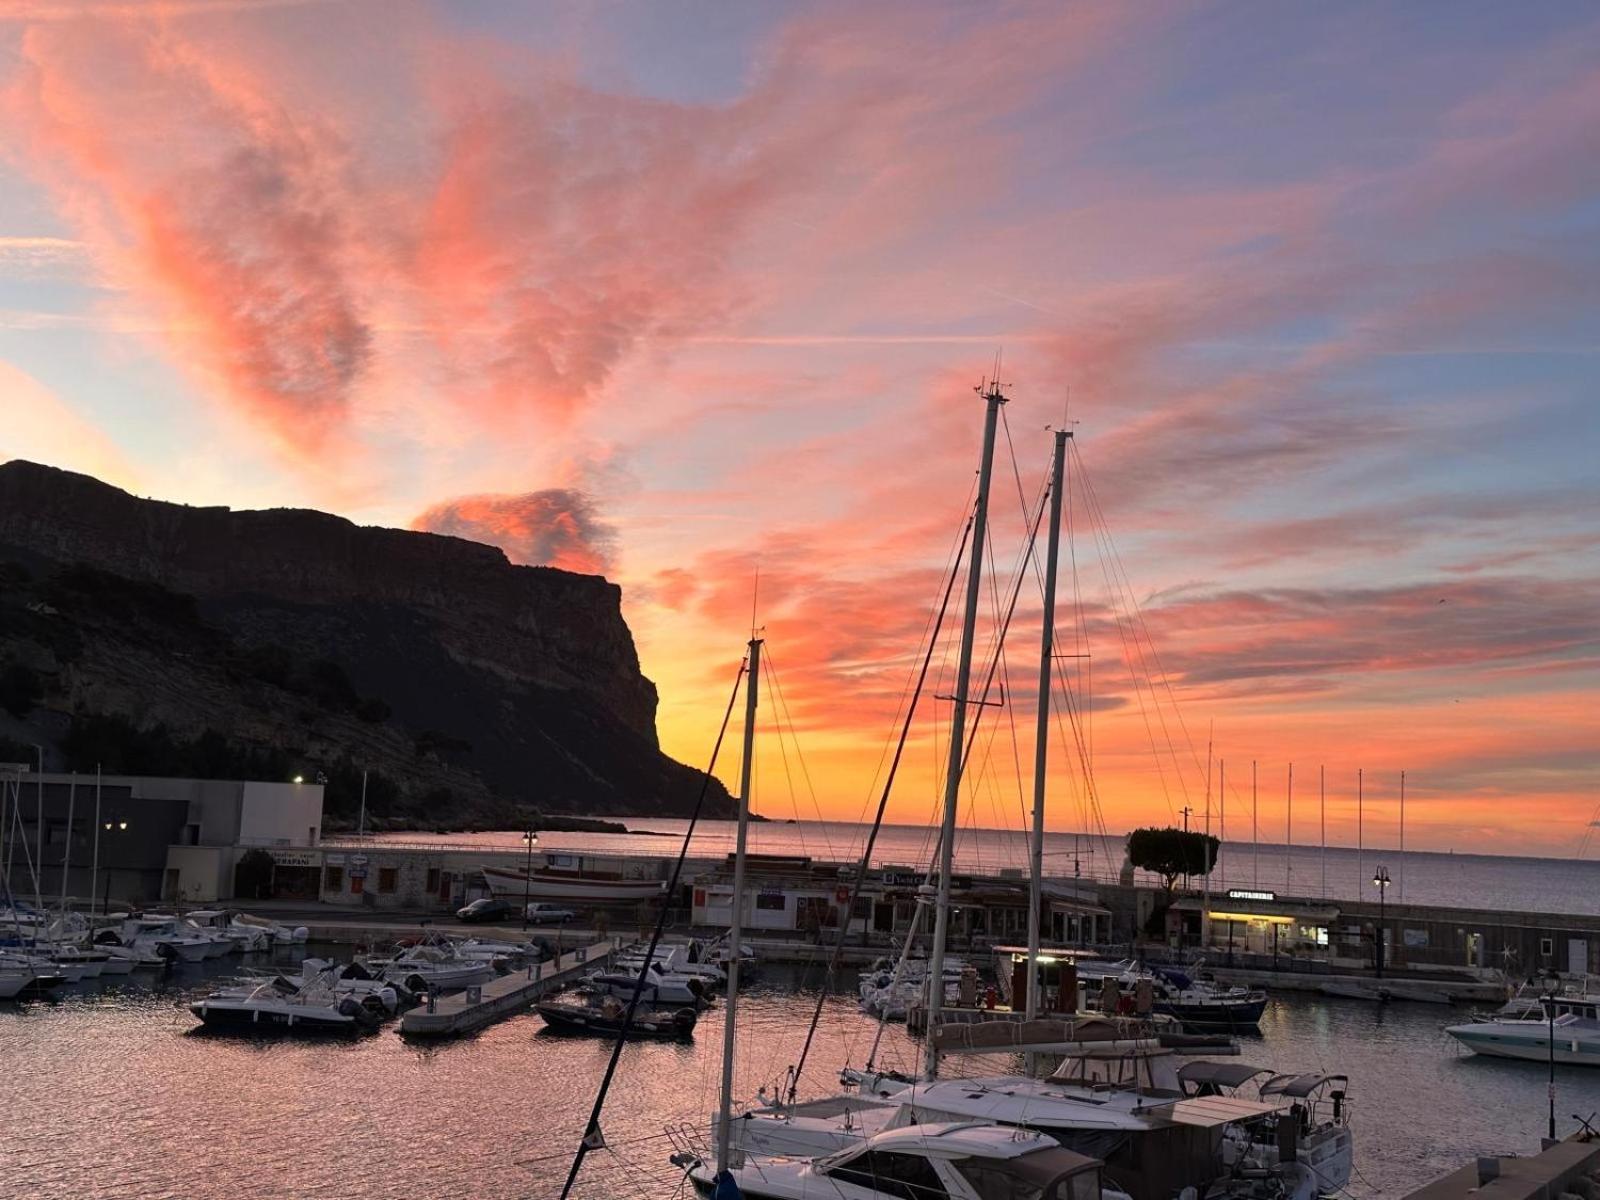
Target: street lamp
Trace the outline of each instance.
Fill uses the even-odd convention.
[[[533,850],[538,842],[537,832],[529,828],[522,836],[526,849],[525,878],[525,889],[522,927],[525,932],[529,927],[529,919],[528,912],[531,895],[531,863]]]
[[[1556,1009],[1556,999],[1560,986],[1560,979],[1553,971],[1545,977],[1543,988],[1544,994],[1542,998],[1547,1017],[1548,1027],[1548,1102],[1549,1106],[1548,1129],[1548,1140],[1553,1143],[1556,1139],[1555,1097],[1555,1053],[1554,1020]]]
[[[1379,903],[1380,909],[1378,927],[1376,933],[1376,977],[1380,980],[1383,976],[1385,940],[1385,923],[1384,912],[1386,891],[1391,881],[1387,867],[1380,865],[1376,870],[1373,881],[1379,890]]]

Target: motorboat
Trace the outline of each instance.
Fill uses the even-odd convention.
[[[298,975],[272,975],[265,978],[283,978],[302,988],[317,987],[326,989],[341,997],[350,996],[366,1004],[371,998],[377,1005],[367,1005],[387,1015],[393,1015],[417,1002],[416,996],[403,985],[376,978],[359,963],[340,963],[312,957],[302,961]],[[248,995],[263,983],[263,977],[259,976],[242,984],[218,988],[214,995],[236,997]]]
[[[614,1038],[625,1031],[629,1037],[680,1040],[691,1037],[698,1018],[698,1009],[691,1005],[667,1008],[639,1005],[630,1021],[625,1020],[627,1003],[613,994],[584,988],[556,995],[539,1003],[536,1009],[549,1028],[558,1032],[592,1034]]]
[[[363,964],[367,970],[388,981],[401,983],[412,993],[436,993],[441,990],[458,989],[487,982],[498,974],[491,960],[466,956],[460,953],[455,943],[435,936],[413,945],[403,948],[390,958],[367,958]]]
[[[238,948],[224,926],[210,923],[222,919],[222,914],[206,910],[197,910],[179,919],[181,927],[206,940],[207,944],[204,957],[208,959],[220,958],[235,952]]]
[[[1445,1027],[1445,1032],[1471,1052],[1486,1056],[1577,1065],[1600,1065],[1600,1020],[1569,1012],[1553,1018],[1483,1020]]]
[[[904,1125],[883,1130],[844,1149],[819,1158],[768,1158],[741,1162],[727,1169],[741,1196],[756,1200],[835,1200],[847,1196],[864,1200],[934,1196],[960,1200],[1011,1200],[1016,1197],[1038,1197],[1042,1200],[1128,1200],[1126,1193],[1104,1183],[1101,1162],[1068,1150],[1043,1134],[977,1122],[942,1122]],[[719,1175],[708,1154],[689,1148],[673,1156],[700,1197],[733,1194],[719,1190]]]
[[[862,1010],[890,1021],[905,1020],[911,1008],[926,1003],[928,963],[921,959],[908,959],[902,965],[888,958],[880,958],[860,973],[858,991]],[[952,956],[946,959],[941,973],[946,1001],[958,990],[967,965],[962,959]]]
[[[220,910],[194,910],[185,915],[187,920],[215,939],[219,936],[230,941],[232,950],[245,953],[263,952],[271,949],[275,942],[275,936],[270,930],[259,925],[238,921],[236,913]]]
[[[46,965],[0,949],[0,1000],[8,1000],[22,997],[46,994],[67,982],[66,978]]]
[[[710,1002],[710,988],[704,979],[696,976],[668,973],[655,961],[642,970],[607,969],[595,972],[586,977],[585,983],[595,989],[626,998],[639,991],[641,1001],[654,1004],[703,1006]]]
[[[120,944],[143,954],[153,954],[169,962],[195,963],[216,955],[215,940],[171,915],[146,915],[139,917],[129,917],[115,933]]]
[[[233,915],[232,923],[263,929],[269,934],[275,944],[301,944],[306,942],[310,936],[307,926],[288,927],[263,918],[241,912]]]
[[[375,1029],[385,1015],[381,1000],[374,996],[363,998],[339,994],[320,976],[298,981],[279,976],[249,989],[222,989],[189,1006],[206,1027],[252,1033],[353,1034]]]
[[[709,988],[726,984],[727,976],[722,967],[702,955],[706,952],[698,943],[663,943],[657,945],[653,960],[667,974],[683,975],[703,980]],[[622,950],[614,960],[613,971],[631,973],[636,976],[645,963],[648,946],[637,946]]]
[[[1586,986],[1574,991],[1563,990],[1551,995],[1531,983],[1524,984],[1493,1014],[1477,1019],[1490,1020],[1547,1020],[1546,1003],[1553,1004],[1556,1016],[1571,1015],[1600,1020],[1600,995],[1588,990]]]
[[[518,942],[478,938],[451,939],[451,943],[459,956],[487,962],[491,965],[520,966],[530,962],[542,962],[551,957],[550,948],[541,942],[526,941]]]

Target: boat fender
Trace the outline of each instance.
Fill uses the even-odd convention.
[[[426,980],[419,974],[414,973],[405,979],[404,986],[414,995],[419,995],[430,990]]]
[[[719,1171],[714,1178],[711,1200],[742,1200],[742,1193],[734,1176],[725,1169]]]
[[[303,943],[307,941],[309,937],[309,931],[308,927],[302,926],[293,928],[292,935],[294,942],[299,943]]]

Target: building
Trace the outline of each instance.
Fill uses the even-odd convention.
[[[21,899],[68,900],[86,904],[93,898],[139,903],[191,901],[206,902],[234,897],[235,868],[246,851],[258,847],[273,856],[281,889],[307,888],[314,898],[316,881],[303,860],[320,839],[324,790],[320,784],[209,780],[38,772],[16,765],[0,765],[0,829],[5,848],[0,865],[11,891]]]

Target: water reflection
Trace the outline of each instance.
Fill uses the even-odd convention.
[[[80,986],[51,1001],[0,1005],[0,1046],[11,1118],[0,1126],[5,1195],[113,1197],[182,1195],[200,1200],[287,1196],[542,1197],[556,1195],[611,1048],[600,1040],[546,1036],[536,1015],[521,1015],[454,1043],[409,1043],[391,1031],[351,1041],[196,1037],[187,1004],[239,970],[239,960],[220,960],[149,978],[138,975]],[[1535,1151],[1547,1114],[1543,1065],[1461,1057],[1441,1029],[1460,1010],[1289,996],[1269,1004],[1259,1038],[1244,1042],[1242,1061],[1280,1069],[1339,1071],[1350,1075],[1351,1121],[1357,1137],[1358,1196],[1394,1196],[1479,1154]],[[670,1124],[707,1122],[717,1099],[722,1017],[720,1007],[706,1014],[692,1043],[638,1042],[626,1047],[603,1125],[612,1149],[590,1156],[578,1195],[596,1198],[673,1195],[677,1180],[662,1133]],[[740,1008],[738,1087],[746,1097],[780,1085],[800,1046],[815,994],[796,972],[772,968],[746,994]],[[802,1095],[832,1087],[839,1066],[864,1064],[875,1030],[846,997],[830,1000]],[[1559,1117],[1600,1109],[1600,1072],[1558,1068]],[[913,1067],[918,1056],[901,1027],[890,1027],[878,1060],[885,1066]],[[270,964],[293,972],[306,949],[288,947]]]

